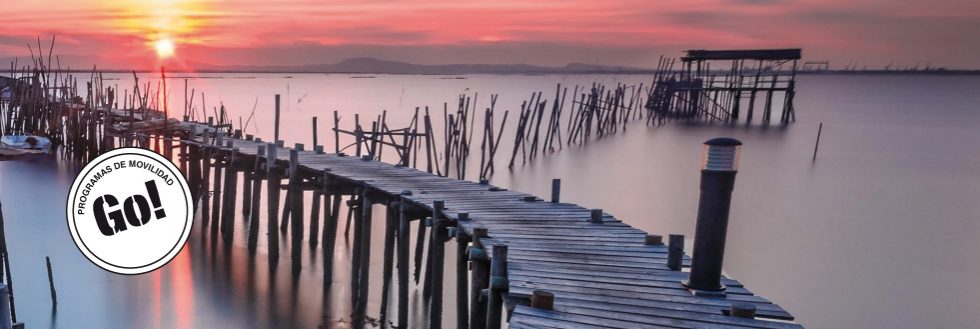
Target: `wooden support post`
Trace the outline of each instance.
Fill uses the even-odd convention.
[[[340,137],[339,129],[338,124],[339,126],[339,116],[338,111],[333,111],[334,117],[334,121],[335,153],[339,154],[340,153],[340,149],[339,144],[340,146],[339,135]]]
[[[312,148],[315,150],[318,145],[317,134],[317,117],[313,115],[312,120]]]
[[[354,230],[354,237],[350,247],[351,253],[351,292],[352,304],[356,311],[359,295],[358,290],[360,277],[361,247],[362,245],[363,213],[360,209],[364,207],[363,196],[356,199],[352,196],[351,201],[348,202],[348,218],[352,218]]]
[[[355,156],[359,157],[361,156],[361,152],[363,137],[363,132],[360,125],[359,120],[359,114],[355,113]]]
[[[302,208],[302,191],[299,187],[300,181],[301,179],[298,172],[298,153],[295,161],[291,153],[302,151],[303,149],[303,144],[299,143],[295,143],[293,148],[290,152],[290,157],[288,178],[286,195],[281,218],[282,220],[280,227],[280,231],[285,234],[289,226],[290,219],[296,217],[291,215],[296,205]],[[293,199],[297,199],[301,202],[298,203]]]
[[[601,209],[591,209],[590,214],[590,222],[594,224],[602,224],[603,222],[603,210]]]
[[[230,151],[225,171],[224,197],[223,204],[221,224],[221,232],[225,242],[229,243],[233,240],[234,221],[235,213],[234,209],[237,201],[236,192],[238,186],[237,181],[238,174],[235,165],[236,157],[240,150],[236,147]],[[229,141],[227,146],[231,147],[233,144]]]
[[[184,173],[185,177],[189,177],[188,166],[189,157],[188,154],[188,145],[182,142],[177,145],[180,149],[180,171]]]
[[[12,324],[11,313],[10,293],[8,287],[0,282],[0,329],[10,329]]]
[[[357,200],[357,196],[352,194],[346,203],[347,207],[348,205],[348,210],[346,218],[345,231],[345,238],[349,238],[349,233],[351,228],[352,218],[355,213],[353,209],[355,208],[355,203]]]
[[[561,180],[556,178],[552,180],[551,201],[553,203],[558,203],[560,202],[560,198]]]
[[[435,220],[431,218],[427,219],[429,229],[428,238],[428,244],[426,251],[423,276],[422,281],[422,295],[424,300],[428,303],[430,302],[430,298],[432,294],[432,289],[433,281],[432,283],[433,261],[434,260],[433,253],[435,248],[433,239],[434,235],[433,231],[435,230]]]
[[[200,148],[196,146],[189,146],[189,152],[187,155],[189,158],[189,173],[188,177],[193,199],[193,211],[197,211],[200,201],[202,189],[201,186],[202,181],[201,172],[201,163]]]
[[[820,139],[822,132],[822,128],[823,124],[822,121],[819,125],[818,132],[815,144],[812,160],[812,162],[815,162],[817,156],[817,152],[819,147]]]
[[[416,243],[414,257],[414,280],[417,285],[420,281],[421,273],[421,269],[424,263],[423,264],[424,259],[423,256],[426,237],[426,228],[425,219],[423,218],[419,220],[416,238]]]
[[[486,313],[487,309],[487,300],[482,297],[482,291],[488,288],[489,284],[490,260],[480,239],[488,237],[486,228],[474,228],[472,238],[473,244],[468,253],[468,257],[471,265],[471,283],[469,299],[470,301],[470,324],[469,329],[482,329],[486,327],[487,321]]]
[[[405,212],[407,200],[405,198],[406,195],[410,195],[411,191],[403,191],[399,208],[399,220],[397,244],[398,258],[397,274],[398,278],[398,320],[397,324],[399,328],[408,328],[408,318],[409,266],[410,238],[409,240],[410,226],[410,219]]]
[[[212,196],[211,190],[207,187],[209,186],[212,168],[211,159],[211,148],[208,146],[204,146],[199,149],[202,163],[202,177],[200,186],[201,204],[201,221],[202,235],[205,232],[209,225],[210,213],[210,200]],[[208,143],[209,139],[208,132],[206,129],[203,134],[204,142]]]
[[[47,255],[45,258],[50,291],[52,303],[52,305],[55,309],[57,306],[57,295],[55,287],[53,281],[53,272],[51,263],[50,259]]]
[[[446,221],[442,213],[445,205],[443,201],[433,201],[432,225],[430,243],[431,250],[430,257],[430,261],[432,265],[427,276],[428,281],[431,285],[431,292],[429,310],[429,329],[442,329],[443,286],[444,266],[444,245]]]
[[[323,268],[324,278],[324,283],[329,285],[332,281],[333,263],[333,254],[335,249],[340,207],[342,196],[334,192],[330,198],[330,204],[329,219],[326,218],[328,202],[324,202],[324,211],[325,215],[323,235],[323,252],[324,264]],[[324,190],[330,179],[326,171],[323,172]]]
[[[372,212],[373,201],[370,195],[369,191],[365,190],[362,195],[361,209],[362,215],[361,222],[361,230],[355,233],[361,235],[360,258],[360,268],[358,281],[359,285],[357,291],[359,296],[357,306],[360,314],[365,314],[369,290],[369,280],[371,240]]]
[[[509,290],[509,282],[507,276],[507,253],[508,247],[505,245],[493,245],[490,269],[490,280],[488,300],[487,321],[486,329],[501,329],[503,298],[503,293]]]
[[[279,228],[280,232],[284,235],[287,231],[289,222],[291,214],[291,209],[293,204],[292,197],[293,199],[292,179],[292,174],[287,170],[287,176],[286,191],[283,204],[280,219],[281,217],[281,222]],[[288,166],[291,167],[291,164]]]
[[[292,223],[291,246],[291,257],[293,273],[296,274],[301,270],[302,264],[301,253],[302,255],[303,225],[303,192],[299,185],[301,180],[298,170],[298,150],[293,148],[290,152],[290,174],[289,189],[292,195],[291,200],[291,219]]]
[[[257,241],[260,229],[260,219],[259,215],[260,211],[261,187],[262,184],[261,175],[258,171],[262,170],[261,163],[262,156],[266,153],[266,145],[259,145],[257,150],[255,164],[253,174],[251,200],[246,201],[251,203],[251,211],[250,216],[247,247],[251,255],[255,254],[257,247]]]
[[[309,237],[309,246],[314,247],[318,244],[319,235],[318,237],[320,222],[320,216],[321,200],[323,197],[323,190],[314,190],[312,194],[312,200],[310,220]]]
[[[7,275],[0,275],[0,280],[6,279],[6,291],[10,296],[0,296],[0,300],[9,301],[9,314],[12,321],[16,324],[17,320],[15,302],[11,268],[10,267],[10,256],[6,241],[5,228],[2,210],[0,210],[0,257],[3,267],[0,272]],[[7,307],[0,306],[0,311],[2,311],[5,317],[7,314]],[[0,287],[4,287],[1,283]]]
[[[456,327],[460,329],[468,329],[469,325],[468,292],[469,294],[468,283],[468,260],[466,251],[470,242],[470,238],[465,232],[460,223],[468,221],[469,217],[468,213],[460,213],[457,215],[456,238],[457,246],[456,277],[457,285],[456,289],[457,321]]]
[[[220,224],[220,214],[222,197],[222,169],[225,165],[225,161],[222,159],[223,155],[220,149],[220,143],[214,150],[212,154],[215,158],[215,163],[214,167],[212,191],[212,206],[211,219],[215,222],[211,224],[210,232],[212,237],[217,236],[218,229]]]
[[[251,203],[252,197],[253,176],[253,171],[247,169],[242,171],[242,181],[243,179],[242,188],[243,195],[242,200],[242,220],[247,221],[250,217],[252,205]],[[242,159],[238,161],[242,161]]]
[[[398,228],[398,217],[399,201],[390,201],[386,208],[386,217],[384,230],[385,234],[383,257],[382,292],[382,296],[380,310],[380,318],[379,322],[385,323],[387,318],[389,302],[389,295],[391,280],[393,269],[395,242],[395,234]]]
[[[667,266],[670,270],[675,271],[680,271],[682,266],[684,243],[684,235],[670,234],[668,242],[668,253]]]
[[[278,226],[278,220],[279,200],[281,185],[280,169],[276,163],[277,155],[277,145],[269,143],[267,150],[267,158],[266,162],[267,174],[268,211],[267,213],[268,219],[267,226],[268,256],[271,267],[278,262],[279,254],[279,237],[276,231]]]
[[[530,307],[534,308],[546,310],[554,310],[554,295],[553,293],[541,290],[533,290],[530,301]]]
[[[274,141],[280,141],[279,136],[280,136],[279,132],[280,122],[280,96],[279,94],[275,94],[275,108],[274,131]]]

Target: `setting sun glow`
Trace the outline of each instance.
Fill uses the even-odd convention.
[[[154,46],[157,56],[161,59],[168,58],[174,55],[175,50],[175,46],[173,41],[169,39],[160,39],[155,42]]]

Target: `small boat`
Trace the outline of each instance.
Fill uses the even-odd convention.
[[[8,135],[0,137],[0,147],[9,149],[20,150],[40,150],[45,151],[50,149],[51,143],[49,139],[44,137],[32,135]]]

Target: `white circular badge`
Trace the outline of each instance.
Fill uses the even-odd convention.
[[[106,270],[121,274],[139,274],[152,271],[163,266],[177,255],[185,243],[193,226],[192,199],[187,182],[173,163],[157,153],[142,148],[119,148],[103,154],[85,166],[76,178],[69,195],[67,207],[67,222],[74,241],[79,249],[89,260]]]

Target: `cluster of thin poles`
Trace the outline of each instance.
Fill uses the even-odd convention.
[[[483,119],[478,123],[478,93],[471,96],[463,94],[458,97],[455,110],[450,112],[448,103],[443,104],[441,135],[434,127],[433,118],[428,107],[418,108],[405,128],[393,129],[387,125],[387,111],[383,111],[367,130],[361,123],[360,115],[354,114],[354,129],[342,129],[339,113],[334,111],[335,153],[353,152],[355,156],[380,160],[385,148],[394,149],[399,165],[421,169],[442,176],[466,179],[468,162],[472,153],[477,131],[481,129],[478,179],[486,180],[495,173],[495,162],[507,124],[510,111],[505,109],[502,117],[496,112],[498,95],[491,95],[489,105],[483,109]],[[643,84],[635,85],[617,84],[614,88],[595,83],[590,87],[574,87],[569,98],[569,88],[557,84],[553,99],[547,99],[542,92],[535,92],[521,104],[513,134],[513,145],[509,149],[508,169],[512,169],[519,158],[523,165],[543,154],[559,151],[565,146],[585,144],[590,140],[604,137],[626,129],[627,123],[644,118],[640,106],[647,94]],[[353,137],[353,143],[340,145],[341,134]],[[424,163],[419,164],[420,155]]]

